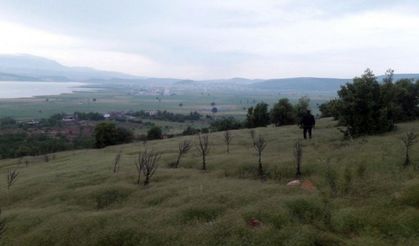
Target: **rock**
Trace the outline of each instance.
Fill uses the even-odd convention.
[[[288,181],[287,186],[295,187],[296,186],[300,186],[301,182],[300,180],[294,180],[289,182]]]

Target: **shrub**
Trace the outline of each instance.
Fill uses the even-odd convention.
[[[117,128],[115,124],[113,123],[107,122],[103,122],[97,125],[96,126],[94,131],[95,139],[95,146],[98,148],[103,148],[107,146],[112,145],[126,143],[131,142],[133,138],[133,134],[128,130],[123,128]]]
[[[150,128],[147,133],[147,139],[150,140],[161,139],[162,137],[162,131],[161,127],[155,126],[151,128]]]

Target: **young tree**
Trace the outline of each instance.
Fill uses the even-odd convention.
[[[18,173],[17,169],[10,169],[8,170],[7,179],[7,189],[10,190],[10,188],[16,181],[19,174],[19,171]]]
[[[293,124],[295,123],[296,119],[294,108],[287,98],[282,98],[274,105],[270,112],[270,114],[271,122],[277,126]]]
[[[296,162],[296,177],[298,178],[302,175],[301,168],[302,162],[303,148],[301,139],[299,139],[295,142],[294,147],[294,155]]]
[[[178,148],[178,156],[176,162],[174,166],[176,168],[178,168],[180,161],[183,155],[187,153],[191,149],[192,145],[191,141],[189,140],[184,140],[183,142],[179,143]]]
[[[257,135],[259,136],[255,139],[253,139],[253,146],[257,153],[258,157],[258,174],[262,179],[264,176],[264,171],[262,163],[262,154],[267,145],[267,144],[264,138],[260,135]]]
[[[265,127],[269,124],[270,120],[268,109],[268,104],[261,102],[263,103],[259,103],[254,107],[249,108],[248,111],[246,122],[248,128]]]
[[[232,140],[232,135],[230,131],[228,129],[226,132],[225,130],[223,137],[224,135],[224,141],[226,145],[227,149],[227,151],[226,149],[227,153],[230,153],[230,144]]]
[[[150,182],[151,177],[154,175],[158,167],[157,161],[160,159],[161,155],[160,153],[156,153],[152,151],[145,150],[145,151],[139,153],[137,162],[136,163],[137,170],[138,174],[137,184],[140,184],[140,180],[141,174],[143,174],[145,178],[144,182],[144,186],[148,185]]]
[[[209,137],[206,133],[205,135],[199,134],[198,137],[198,144],[197,148],[202,157],[202,170],[207,170],[206,163],[206,156],[208,155],[209,151]]]
[[[116,154],[113,164],[114,164],[113,173],[117,173],[119,170],[119,164],[121,157],[122,152],[121,150]]]
[[[410,157],[410,150],[412,146],[416,143],[417,143],[417,134],[413,132],[407,132],[406,135],[401,138],[403,144],[405,148],[405,156],[404,167],[406,167],[410,165],[411,164]]]

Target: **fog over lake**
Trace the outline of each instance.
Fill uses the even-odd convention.
[[[21,98],[38,96],[49,95],[58,95],[64,93],[71,93],[75,91],[90,90],[87,88],[82,88],[82,86],[86,84],[82,83],[76,82],[68,82],[64,83],[60,82],[33,82],[11,81],[0,81],[0,98]]]

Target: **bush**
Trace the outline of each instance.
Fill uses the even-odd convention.
[[[218,119],[217,120],[212,122],[210,126],[211,130],[214,131],[223,131],[239,129],[243,127],[243,124],[239,121],[237,120],[233,117],[228,117],[224,118]]]
[[[394,123],[408,120],[412,120],[419,117],[419,80],[415,84],[412,80],[404,79],[400,80],[395,83],[392,82],[392,75],[386,78],[384,84],[380,84],[371,70],[367,69],[361,77],[354,78],[352,83],[348,83],[338,91],[339,98],[319,106],[323,116],[332,116],[339,120],[340,124],[346,126],[350,135],[355,136],[370,134],[376,134],[391,131],[394,127]]]
[[[161,127],[155,126],[151,128],[150,128],[147,133],[147,138],[148,140],[161,139],[162,137],[162,131]]]
[[[113,123],[108,122],[104,122],[97,125],[96,126],[94,131],[95,139],[95,146],[98,148],[103,148],[110,145],[114,145],[118,144],[127,143],[131,142],[133,139],[133,134],[128,130],[124,128],[117,128],[115,124]]]
[[[270,112],[270,114],[271,122],[277,126],[286,125],[288,125],[296,123],[296,117],[294,108],[292,104],[290,103],[288,98],[282,98],[275,104],[274,105]]]

